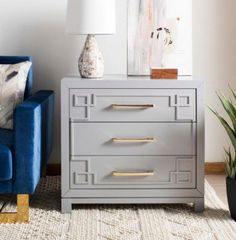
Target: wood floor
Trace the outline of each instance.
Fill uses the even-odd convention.
[[[209,183],[214,189],[221,200],[227,207],[228,205],[227,201],[226,188],[226,184],[225,180],[226,176],[224,175],[206,175],[206,178]]]

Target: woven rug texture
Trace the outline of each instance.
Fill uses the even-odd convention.
[[[217,196],[215,192],[207,182],[205,183],[206,201],[205,199],[206,209],[203,213],[195,213],[190,205],[185,204],[161,205],[80,205],[76,205],[73,209],[72,214],[60,214],[60,177],[47,177],[42,179],[40,184],[35,194],[31,197],[30,204],[30,224],[0,224],[0,240],[85,240],[196,240],[236,240],[236,223],[231,219],[227,209]],[[4,202],[8,202],[2,211],[15,211],[15,203],[11,196],[0,196],[0,207]]]

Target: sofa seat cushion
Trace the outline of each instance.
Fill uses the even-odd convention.
[[[13,130],[11,130],[0,128],[0,144],[7,145],[8,147],[12,147],[13,143]],[[1,165],[0,167],[1,169]]]
[[[12,164],[13,166],[12,159],[12,153],[9,147],[5,145],[1,144],[0,145],[0,181],[7,181],[12,179],[12,171],[13,169]]]

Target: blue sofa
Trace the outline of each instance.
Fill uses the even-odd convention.
[[[32,85],[33,81],[32,66],[28,75],[24,99],[22,103],[17,106],[14,112],[14,125],[13,130],[0,129],[0,194],[17,194],[17,205],[18,211],[15,213],[0,213],[0,222],[27,222],[29,217],[28,209],[29,199],[29,194],[33,194],[39,182],[40,178],[52,151],[52,146],[54,101],[54,95],[53,91],[39,91],[32,95]],[[0,64],[13,64],[25,61],[31,61],[31,57],[0,57]]]

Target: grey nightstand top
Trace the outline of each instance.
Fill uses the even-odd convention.
[[[152,79],[148,76],[138,76],[116,75],[106,75],[102,78],[92,79],[81,78],[80,76],[71,75],[66,77],[62,80],[62,84],[68,85],[76,88],[78,85],[82,88],[122,88],[125,80],[125,88],[196,88],[204,82],[200,81],[193,80],[192,76],[180,76],[177,80],[173,79],[174,80],[169,80],[161,79],[163,80]]]

